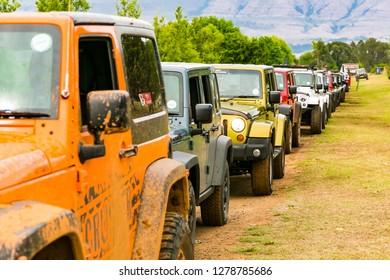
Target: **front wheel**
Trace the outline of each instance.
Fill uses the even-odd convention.
[[[317,106],[313,106],[311,113],[311,120],[310,127],[311,133],[316,134],[321,134],[322,130],[322,117],[321,110],[320,106],[316,105]]]
[[[325,129],[326,128],[326,124],[328,120],[327,115],[327,103],[325,103],[323,104],[322,117],[322,129]]]
[[[271,147],[270,152],[266,159],[255,161],[254,160],[252,164],[251,177],[251,181],[252,191],[254,196],[260,196],[269,195],[272,193],[273,175],[273,153],[272,144],[270,144]]]
[[[223,182],[221,186],[215,186],[215,189],[212,195],[200,204],[201,209],[201,213],[202,221],[204,225],[213,226],[221,226],[227,223],[228,219],[229,206],[230,190],[230,181],[229,166],[227,160],[225,160]]]
[[[290,118],[287,121],[286,134],[285,151],[286,154],[290,154],[292,151],[292,122]]]
[[[192,242],[191,233],[188,223],[185,218],[177,213],[173,212],[169,212],[166,214],[163,235],[161,245],[159,257],[160,260],[194,260],[194,243]]]
[[[292,146],[295,147],[299,147],[300,145],[300,141],[301,123],[301,118],[299,118],[298,122],[294,124],[294,126],[292,128]]]
[[[332,115],[333,101],[330,97],[329,99],[329,106],[326,108],[328,108],[327,113],[328,119],[331,118]]]

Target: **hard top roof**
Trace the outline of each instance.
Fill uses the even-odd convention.
[[[123,17],[112,15],[96,13],[80,12],[16,12],[12,13],[2,13],[1,15],[0,22],[3,22],[7,19],[12,18],[34,18],[35,20],[41,18],[63,18],[70,17],[73,21],[75,25],[109,25],[132,26],[142,28],[151,29],[153,28],[151,24],[145,21],[133,18]]]
[[[200,70],[210,69],[213,70],[214,68],[213,66],[209,64],[199,63],[176,62],[161,62],[162,68],[164,70],[181,71]]]
[[[294,71],[290,68],[284,68],[278,67],[274,67],[275,72],[291,72]]]
[[[211,64],[217,69],[227,69],[246,70],[263,70],[274,69],[274,67],[273,66],[265,65],[246,64]]]

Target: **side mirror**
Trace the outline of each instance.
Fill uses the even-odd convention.
[[[298,93],[297,92],[297,86],[289,86],[289,93],[290,95]]]
[[[93,91],[88,94],[87,99],[87,117],[88,131],[95,136],[95,144],[99,144],[103,142],[101,135],[103,132],[107,134],[117,133],[127,131],[129,128],[129,112],[128,108],[129,97],[129,93],[125,91]]]
[[[109,134],[123,132],[127,131],[129,128],[129,93],[125,91],[94,91],[89,93],[87,97],[87,122],[88,130],[94,137],[94,145],[86,145],[82,143],[79,144],[79,154],[80,162],[83,163],[89,159],[105,156],[105,147],[103,138],[103,134]]]
[[[205,124],[212,123],[212,118],[213,110],[212,112],[213,106],[210,104],[197,104],[195,109],[196,111],[196,118],[195,122],[198,123]]]
[[[270,96],[269,103],[272,105],[281,103],[280,102],[280,92],[278,91],[272,91],[270,92]]]

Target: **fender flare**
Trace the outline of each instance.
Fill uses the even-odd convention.
[[[140,204],[137,212],[137,226],[135,234],[133,251],[132,252],[132,259],[137,260],[158,260],[159,256],[166,213],[169,212],[175,212],[188,218],[189,204],[189,199],[188,183],[185,166],[181,163],[175,160],[168,158],[164,158],[156,161],[149,165],[145,173],[145,177],[142,191],[140,195]]]
[[[294,104],[294,112],[293,121],[295,124],[301,121],[302,110],[301,103],[298,101],[297,100]]]
[[[192,154],[180,151],[173,151],[173,155],[172,158],[180,162],[184,165],[186,169],[190,171],[189,176],[195,192],[196,200],[197,201],[199,200],[200,186],[200,168],[199,159],[197,155]]]
[[[284,115],[290,118],[292,111],[292,106],[288,104],[280,104],[279,107],[279,112]]]
[[[257,121],[253,122],[248,136],[250,138],[271,138],[272,136],[273,131],[275,128],[275,123],[271,121],[265,120],[255,120]]]
[[[216,147],[215,162],[216,164],[214,168],[213,176],[211,185],[216,186],[221,186],[224,180],[225,159],[227,160],[229,167],[233,160],[233,156],[232,147],[233,146],[231,138],[224,135],[220,135],[218,138]]]
[[[275,147],[281,147],[283,143],[283,138],[285,134],[286,120],[287,117],[286,116],[282,114],[279,114],[276,116],[277,120],[277,127],[275,133]]]
[[[81,239],[79,221],[75,214],[72,211],[58,207],[34,201],[19,201],[9,204],[1,204],[0,211],[0,223],[2,226],[0,233],[0,259],[31,259],[39,252],[50,244],[62,237],[69,237],[72,248],[74,259],[85,259],[84,250]]]

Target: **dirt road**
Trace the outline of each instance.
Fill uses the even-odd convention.
[[[238,260],[247,259],[246,255],[234,251],[240,246],[237,239],[244,229],[252,225],[265,224],[270,223],[272,218],[272,214],[286,198],[286,190],[291,184],[295,177],[300,175],[296,164],[306,156],[305,150],[308,148],[314,136],[308,134],[303,131],[301,138],[301,146],[298,148],[294,148],[293,153],[286,155],[285,175],[283,179],[274,180],[272,196],[256,197],[252,195],[250,175],[236,176],[231,176],[231,190],[229,216],[229,221],[225,226],[219,227],[207,227],[202,225],[200,220],[198,220],[196,237],[195,254],[195,259],[208,260]]]

